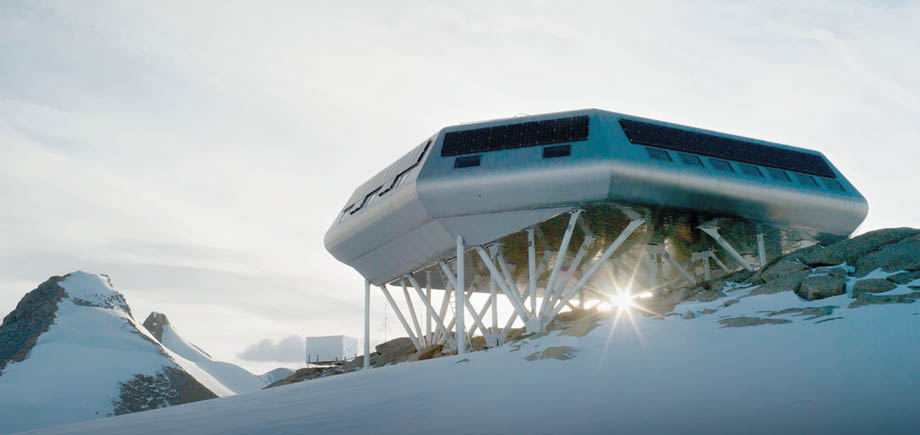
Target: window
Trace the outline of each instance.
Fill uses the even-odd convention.
[[[837,180],[822,178],[821,180],[824,185],[828,188],[835,191],[844,192],[846,191],[842,185]]]
[[[813,177],[809,175],[797,173],[793,173],[794,176],[799,183],[805,185],[812,187],[818,187],[817,183]]]
[[[667,151],[659,149],[653,148],[646,148],[647,152],[652,159],[661,161],[672,162],[672,160]]]
[[[559,146],[552,146],[543,148],[543,158],[545,159],[562,157],[566,157],[571,155],[571,145],[561,145]]]
[[[791,183],[791,180],[788,175],[784,171],[776,169],[770,168],[766,168],[767,171],[771,179],[787,183]]]
[[[806,152],[713,134],[629,119],[620,119],[619,122],[629,141],[635,144],[664,148],[672,150],[719,158],[774,168],[806,173],[831,178],[837,177],[822,156],[816,153]]]
[[[703,167],[703,164],[699,157],[691,154],[679,153],[678,155],[681,162],[687,165]]]
[[[444,157],[526,147],[587,140],[589,133],[589,116],[570,117],[521,123],[449,132],[445,134],[441,154]]]
[[[716,170],[730,172],[734,172],[734,170],[729,162],[725,160],[717,159],[710,158],[709,161],[712,167]]]
[[[481,155],[476,155],[472,156],[457,157],[454,162],[454,168],[456,169],[460,168],[475,167],[480,165],[481,159]]]
[[[374,198],[381,190],[382,186],[379,186],[371,192],[366,195],[362,201],[360,205],[359,205],[350,212],[350,214],[354,214],[372,202]]]
[[[349,212],[351,211],[352,207],[354,207],[354,204],[347,206],[343,211],[338,222],[340,223],[345,221],[350,214]]]
[[[738,163],[738,168],[739,166],[741,172],[745,175],[757,177],[763,177],[763,175],[759,168],[756,166],[751,165],[742,163]]]

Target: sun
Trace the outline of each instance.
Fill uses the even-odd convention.
[[[623,309],[636,307],[635,299],[640,298],[646,298],[652,295],[650,292],[643,292],[636,294],[632,294],[628,292],[618,292],[615,294],[608,296],[608,300],[597,305],[597,308],[602,311],[611,311],[614,309]]]

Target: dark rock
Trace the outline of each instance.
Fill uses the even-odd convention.
[[[855,260],[856,272],[858,276],[863,276],[879,268],[887,272],[894,272],[902,270],[911,271],[920,270],[920,236],[914,236],[895,243],[888,244],[873,252],[867,254]]]
[[[803,280],[798,290],[796,290],[796,294],[807,300],[816,300],[838,295],[846,294],[846,283],[843,278],[829,275],[822,275],[820,276],[810,276]]]
[[[683,319],[688,319],[686,320],[693,319],[696,317],[694,313],[690,311],[688,311],[688,312],[684,314]]]
[[[916,271],[914,272],[901,272],[887,277],[888,280],[893,282],[897,284],[904,285],[910,283],[915,280],[920,279],[920,271]]]
[[[726,308],[739,302],[740,302],[740,299],[736,298],[735,299],[731,299],[726,301],[723,303],[723,307],[727,307]]]
[[[750,296],[766,294],[773,294],[788,291],[798,291],[801,284],[810,274],[810,270],[806,269],[789,271],[786,275],[778,275],[770,281],[764,283],[750,292]]]
[[[525,360],[532,361],[550,359],[567,360],[575,357],[576,350],[569,346],[552,346],[547,348],[540,352],[536,352],[526,357]]]
[[[118,398],[113,401],[114,410],[112,415],[119,415],[216,398],[217,396],[201,384],[197,380],[182,369],[167,366],[163,368],[153,376],[137,374],[131,379],[119,384],[120,393]]]
[[[832,315],[837,306],[831,306],[815,307],[789,308],[768,313],[767,316],[770,317],[791,314],[797,316],[807,316],[806,320],[811,320],[822,317]]]
[[[871,305],[896,304],[909,304],[915,302],[920,296],[920,292],[913,292],[913,293],[894,295],[876,295],[869,293],[860,294],[847,308],[856,308]]]
[[[142,324],[157,340],[162,342],[163,326],[171,324],[165,314],[155,312],[151,312]]]
[[[263,389],[265,389],[296,383],[317,378],[321,373],[328,368],[323,367],[309,367],[296,370],[293,374],[284,379],[275,382],[270,384]]]
[[[844,317],[830,317],[832,318],[823,319],[816,322],[814,322],[814,324],[818,324],[831,321],[844,319],[842,318]]]
[[[730,327],[745,327],[763,325],[771,325],[792,323],[792,321],[785,319],[750,317],[745,316],[741,317],[721,319],[719,321],[723,328]]]
[[[851,295],[855,298],[864,293],[883,293],[891,290],[897,287],[897,284],[886,279],[863,279],[855,281]]]
[[[817,249],[802,257],[803,262],[811,266],[831,266],[841,264],[845,262],[851,265],[855,264],[856,260],[872,252],[879,250],[882,246],[896,243],[908,238],[920,235],[920,230],[909,228],[893,228],[874,231],[863,234],[854,238],[835,243],[823,249]]]
[[[375,351],[382,356],[389,357],[407,355],[416,352],[416,349],[410,338],[406,337],[399,337],[380,344],[375,347]]]
[[[58,284],[65,277],[55,276],[50,278],[35,289],[26,294],[19,302],[14,310],[4,317],[3,321],[0,325],[0,376],[4,367],[11,362],[18,362],[24,360],[40,335],[47,330],[54,323],[59,301],[66,296],[65,290]]]
[[[716,312],[716,310],[707,308],[705,309],[703,309],[701,313],[704,315],[707,315],[712,314]]]

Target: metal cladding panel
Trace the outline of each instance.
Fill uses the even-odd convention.
[[[414,148],[409,152],[365,182],[355,190],[347,202],[345,207],[350,207],[359,204],[364,198],[368,194],[378,189],[386,190],[389,184],[393,182],[397,175],[413,168],[420,163],[425,153],[430,147],[432,140],[427,140]]]
[[[422,158],[421,166],[410,170],[404,184],[342,223],[334,224],[325,237],[327,249],[338,259],[355,268],[377,285],[432,265],[436,260],[452,256],[457,233],[469,244],[487,243],[572,207],[599,201],[607,201],[677,209],[710,215],[721,215],[839,235],[850,234],[868,214],[865,198],[818,152],[597,110],[584,110],[514,119],[499,120],[445,128],[431,139],[431,151],[415,150],[355,191],[351,200],[358,201],[396,175],[394,171],[413,158]],[[770,178],[765,165],[759,178],[744,173],[740,160],[715,162],[712,154],[678,154],[679,143],[668,148],[656,141],[659,159],[655,161],[647,146],[630,141],[620,123],[623,119],[677,129],[694,134],[755,142],[784,150],[804,152],[825,162],[832,178],[822,178],[790,170],[786,177]],[[544,144],[488,150],[493,144],[485,131],[504,125],[588,118],[588,135],[572,142]],[[463,153],[443,151],[444,137],[460,131],[476,131],[479,154],[458,139],[454,140]],[[568,155],[544,151],[544,147],[567,146]],[[461,165],[456,160],[476,157]],[[831,182],[840,183],[835,191]],[[723,145],[732,141],[715,141]]]

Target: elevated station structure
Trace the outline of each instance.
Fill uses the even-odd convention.
[[[630,292],[690,286],[741,269],[754,270],[778,256],[804,246],[846,237],[860,225],[869,210],[866,200],[824,155],[815,151],[600,110],[590,109],[456,125],[444,128],[358,187],[347,201],[325,236],[325,247],[337,259],[355,268],[365,279],[366,302],[372,285],[381,289],[417,349],[438,343],[466,351],[468,336],[480,329],[490,346],[502,343],[519,317],[531,332],[540,331],[576,297],[603,300],[610,297],[614,287]],[[499,322],[496,308],[500,294],[515,308],[511,317]],[[410,312],[402,314],[389,290],[390,285],[401,287]],[[489,292],[488,302],[477,310],[468,299],[473,292]],[[421,303],[426,326],[423,332],[412,300]],[[438,307],[432,302],[432,290],[445,291]],[[365,310],[365,355],[368,351],[368,306]],[[466,330],[464,310],[470,310],[474,325]]]

